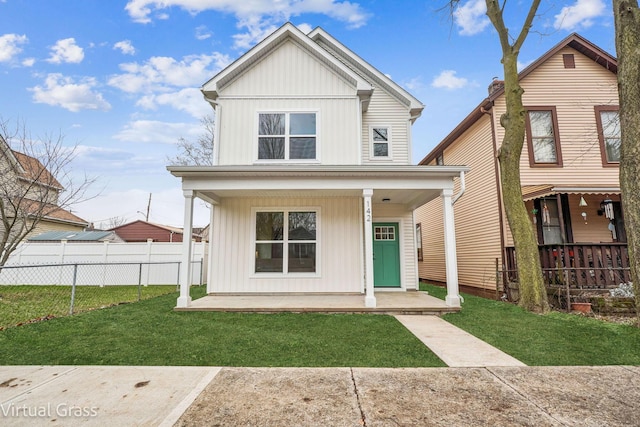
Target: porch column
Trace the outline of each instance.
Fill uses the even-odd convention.
[[[372,224],[372,203],[371,198],[373,194],[373,189],[364,189],[363,192],[364,214],[364,237],[365,243],[364,247],[365,269],[365,287],[366,291],[365,302],[365,307],[376,307],[376,299],[374,293],[373,245]]]
[[[442,191],[441,195],[443,203],[444,225],[444,238],[445,258],[446,272],[447,294],[445,301],[447,306],[460,307],[461,300],[459,294],[458,280],[457,261],[455,234],[454,214],[452,200],[453,190],[446,189]]]
[[[191,298],[189,292],[191,282],[192,272],[191,257],[192,259],[192,236],[193,210],[194,192],[191,190],[183,190],[185,200],[184,211],[184,221],[182,250],[182,254],[180,274],[180,295],[177,301],[177,307],[182,308],[188,307],[191,303]]]

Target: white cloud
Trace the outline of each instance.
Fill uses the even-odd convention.
[[[424,88],[424,85],[421,77],[415,77],[408,81],[408,82],[404,83],[404,86],[408,89],[412,91],[416,91],[420,90]]]
[[[203,96],[199,89],[195,88],[186,88],[179,91],[160,94],[151,94],[143,96],[135,105],[151,110],[155,110],[159,106],[170,106],[177,110],[184,111],[196,118],[199,119],[208,114],[211,114],[212,110],[211,106],[203,100]]]
[[[459,33],[462,35],[473,35],[479,33],[485,29],[490,23],[489,19],[486,15],[486,5],[485,0],[470,0],[456,9],[453,14],[454,21],[460,29]]]
[[[54,106],[59,106],[73,112],[77,112],[83,110],[101,110],[106,111],[110,109],[111,105],[105,100],[101,94],[93,90],[97,84],[96,79],[88,77],[76,82],[70,77],[66,77],[61,74],[56,73],[47,75],[44,86],[36,86],[29,89],[33,94],[33,100],[37,103],[42,103]]]
[[[431,85],[436,88],[455,89],[459,89],[464,87],[468,85],[468,80],[465,78],[456,77],[456,71],[450,70],[443,70],[439,75],[434,78]]]
[[[130,0],[125,7],[131,18],[137,23],[149,23],[155,18],[164,18],[167,12],[161,12],[172,7],[179,7],[186,10],[191,14],[195,14],[208,10],[233,14],[238,20],[238,28],[246,28],[246,32],[237,35],[235,48],[245,48],[262,39],[265,34],[278,23],[289,20],[293,16],[309,13],[322,14],[346,23],[348,28],[358,28],[364,25],[370,16],[359,4],[350,1],[328,0],[282,0],[278,1],[266,0],[256,0],[250,1],[232,0]]]
[[[164,92],[168,91],[170,87],[178,87],[199,86],[217,72],[230,63],[230,58],[224,54],[215,53],[211,55],[195,55],[187,56],[178,61],[170,57],[153,57],[144,63],[128,63],[120,64],[120,68],[126,73],[113,76],[108,80],[108,84],[128,93],[139,93],[159,91]]]
[[[32,67],[35,63],[36,62],[35,58],[25,58],[21,63],[23,66],[28,67]]]
[[[12,34],[5,34],[0,37],[0,62],[7,62],[11,61],[14,57],[22,51],[22,50],[19,46],[28,42],[28,38],[24,35]]]
[[[55,45],[51,49],[51,57],[46,61],[53,63],[80,63],[84,58],[84,52],[82,48],[77,45],[74,38],[68,38],[66,39],[58,40]]]
[[[211,31],[204,25],[201,25],[195,28],[195,36],[197,40],[205,40],[211,37],[212,35]]]
[[[578,27],[586,28],[591,26],[593,23],[592,18],[604,15],[606,8],[605,4],[603,0],[576,0],[575,4],[571,6],[567,6],[563,7],[560,13],[555,16],[554,28],[556,29],[573,30]]]
[[[114,44],[113,49],[115,49],[120,50],[123,54],[128,55],[134,55],[135,53],[135,49],[130,40],[123,40]]]
[[[201,131],[199,127],[195,126],[191,123],[172,123],[150,120],[138,120],[129,123],[119,132],[113,137],[118,140],[133,142],[156,143],[176,144],[180,137],[197,137]]]

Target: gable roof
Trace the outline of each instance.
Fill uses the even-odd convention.
[[[90,225],[87,221],[79,217],[68,210],[66,210],[56,205],[34,200],[24,199],[21,204],[21,208],[30,216],[40,216],[42,221],[49,221],[69,223],[85,226]]]
[[[115,231],[123,228],[127,228],[135,224],[139,224],[146,225],[152,227],[179,234],[183,234],[183,229],[181,228],[158,224],[142,220],[137,220],[109,229],[109,231]]]
[[[521,81],[565,47],[570,47],[592,60],[607,70],[617,75],[617,59],[591,42],[576,33],[572,33],[524,69],[518,75],[518,80]],[[433,161],[439,154],[450,145],[482,117],[484,113],[491,109],[495,100],[504,94],[504,84],[477,105],[467,117],[466,117],[429,153],[420,161],[419,165],[426,165]]]
[[[36,158],[12,149],[3,137],[0,134],[0,155],[4,156],[12,167],[19,178],[32,182],[36,182],[42,185],[49,186],[59,190],[64,189],[59,182],[41,162]]]
[[[374,86],[382,87],[402,103],[410,107],[411,111],[412,121],[420,115],[425,106],[420,101],[388,77],[341,43],[320,27],[316,27],[308,36],[310,38],[337,58],[355,72],[374,84]]]
[[[216,100],[220,91],[271,52],[287,40],[291,40],[354,87],[359,97],[365,102],[363,106],[366,111],[366,104],[376,86],[381,87],[410,108],[413,121],[420,115],[424,105],[394,82],[343,45],[319,27],[306,35],[291,23],[287,22],[282,26],[204,84],[201,89],[206,99],[211,102]]]

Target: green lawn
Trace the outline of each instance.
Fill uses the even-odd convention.
[[[177,293],[144,301],[8,329],[0,332],[0,364],[169,365],[258,366],[307,366],[412,367],[445,366],[434,354],[392,317],[380,315],[274,314],[251,314],[204,312],[174,312]],[[205,289],[194,289],[194,298],[202,295]]]
[[[443,316],[444,319],[509,354],[528,365],[640,365],[640,328],[632,326],[605,322],[580,315],[555,312],[545,315],[540,315],[527,312],[515,305],[463,294],[465,301],[460,312]],[[444,298],[446,291],[442,288],[427,285],[423,288],[435,297]]]
[[[70,311],[72,287],[64,285],[2,285],[0,289],[0,329],[47,316],[59,317],[68,315]],[[126,285],[100,287],[96,286],[77,286],[75,292],[73,311],[75,313],[113,305],[151,298],[176,291],[176,285],[152,285],[148,286]]]

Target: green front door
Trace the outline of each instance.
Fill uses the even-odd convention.
[[[400,265],[399,246],[398,223],[374,223],[373,226],[374,280],[374,287],[400,287]]]

